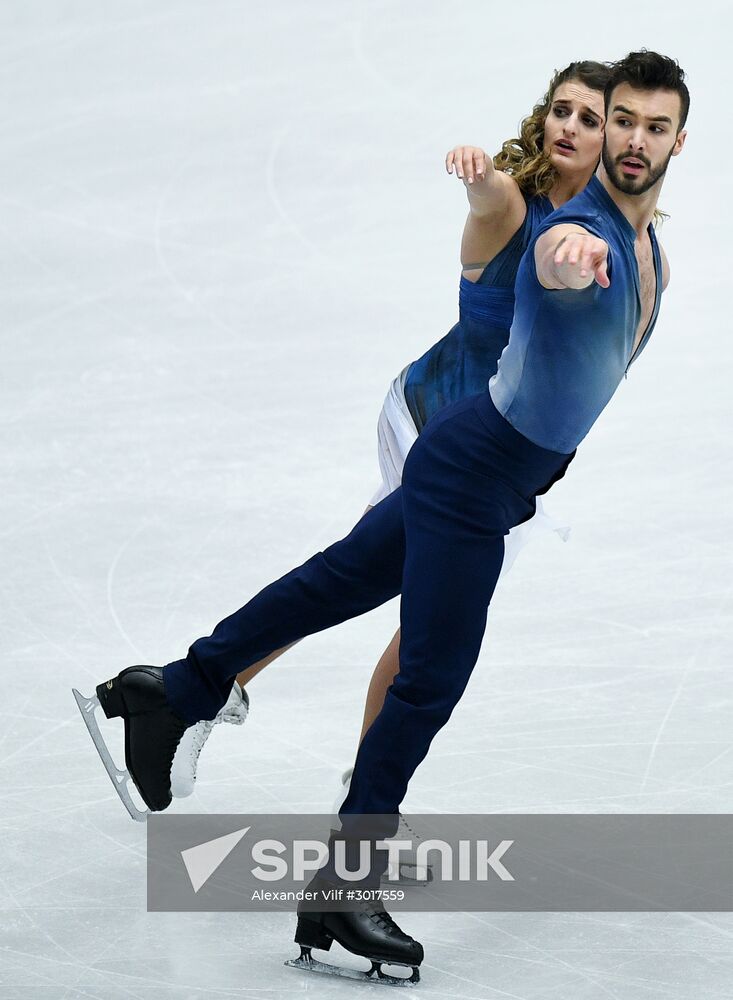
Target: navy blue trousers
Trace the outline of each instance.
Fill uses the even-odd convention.
[[[505,533],[534,514],[536,497],[562,476],[572,456],[541,449],[517,432],[496,410],[487,391],[446,408],[430,420],[407,456],[401,487],[365,515],[347,536],[262,590],[243,607],[217,625],[211,636],[194,641],[185,659],[168,664],[164,673],[166,693],[172,708],[188,723],[212,718],[227,699],[235,675],[274,650],[373,609],[401,593],[400,671],[387,693],[384,705],[362,742],[341,814],[396,814],[411,777],[463,693],[480,651],[490,601],[502,565]]]

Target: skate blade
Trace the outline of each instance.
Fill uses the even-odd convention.
[[[316,960],[309,956],[301,954],[299,958],[286,961],[283,965],[305,971],[312,972],[375,984],[404,987],[411,987],[419,983],[419,972],[417,968],[413,968],[411,977],[399,977],[386,974],[377,968],[375,962],[373,969],[367,972],[333,965]]]
[[[85,697],[76,689],[71,690],[90,736],[117,793],[132,819],[139,822],[145,822],[150,810],[140,810],[131,798],[129,787],[132,780],[128,771],[117,768],[102,735],[96,718],[95,711],[100,704],[96,694],[91,697]]]

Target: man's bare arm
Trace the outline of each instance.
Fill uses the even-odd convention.
[[[542,235],[535,244],[535,261],[538,279],[543,287],[550,289],[584,289],[595,281],[604,289],[610,286],[607,271],[608,243],[573,223],[554,226]]]

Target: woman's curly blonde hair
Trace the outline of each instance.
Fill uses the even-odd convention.
[[[521,123],[519,137],[507,140],[493,159],[495,168],[512,176],[525,196],[547,195],[557,180],[557,171],[543,147],[545,122],[550,110],[554,94],[558,86],[570,80],[577,80],[589,88],[603,93],[610,76],[611,65],[593,61],[576,61],[554,74],[544,97]]]

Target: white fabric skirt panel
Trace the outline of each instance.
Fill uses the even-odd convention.
[[[404,385],[408,369],[406,368],[391,383],[380,414],[377,427],[379,464],[383,482],[370,501],[370,506],[374,506],[396,489],[401,483],[403,468],[407,454],[418,436],[418,432],[405,401]],[[536,514],[529,520],[513,528],[505,538],[505,553],[501,573],[502,577],[511,568],[518,553],[536,533],[552,532],[566,542],[570,533],[570,526],[547,513],[541,497],[536,497]]]

